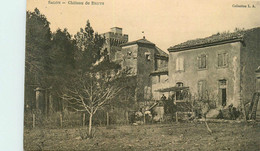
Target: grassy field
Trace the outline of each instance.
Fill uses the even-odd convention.
[[[95,137],[92,139],[80,139],[80,132],[85,132],[88,130],[82,129],[35,129],[31,130],[27,129],[24,130],[24,150],[68,150],[70,151],[75,150],[120,150],[118,151],[127,150],[208,150],[241,150],[245,151],[256,150],[260,150],[260,124],[252,124],[238,123],[234,124],[226,123],[208,123],[213,132],[212,134],[208,134],[204,123],[174,123],[172,124],[157,124],[151,125],[129,126],[120,126],[105,128],[107,127],[95,127]]]

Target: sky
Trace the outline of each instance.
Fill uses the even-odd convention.
[[[53,32],[59,28],[67,28],[70,34],[74,34],[86,25],[86,21],[89,20],[95,32],[102,33],[108,32],[111,27],[119,27],[123,28],[123,33],[129,35],[129,41],[140,39],[144,36],[149,40],[165,51],[171,46],[190,40],[209,36],[218,32],[233,31],[236,27],[241,28],[250,29],[248,28],[260,27],[260,1],[252,1],[210,0],[155,0],[93,0],[96,2],[104,2],[104,5],[68,5],[69,0],[52,0],[55,1],[65,2],[65,4],[48,4],[48,0],[27,0],[27,10],[33,11],[37,7],[41,13],[45,15],[51,24],[50,27]],[[250,5],[251,8],[237,7],[231,7],[237,5]],[[89,0],[71,0],[84,3]],[[256,8],[252,8],[253,4]]]

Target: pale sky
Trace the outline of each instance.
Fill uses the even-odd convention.
[[[165,51],[171,46],[193,39],[206,37],[219,32],[228,31],[233,31],[236,27],[250,29],[248,28],[260,27],[260,1],[249,1],[205,0],[133,0],[95,0],[95,2],[104,2],[104,5],[100,6],[90,5],[71,5],[67,4],[69,0],[57,0],[66,3],[62,5],[48,4],[48,0],[27,0],[27,10],[33,11],[36,6],[44,16],[45,15],[50,23],[51,30],[54,31],[58,28],[67,28],[70,34],[75,34],[80,28],[85,26],[87,20],[89,19],[92,26],[96,32],[101,33],[108,32],[110,28],[115,26],[123,28],[123,33],[129,35],[129,41],[137,40],[143,37],[142,30],[148,40],[156,44],[157,46]],[[232,7],[233,3],[235,5],[254,5],[256,8],[246,8]],[[71,1],[84,2],[89,0],[73,0]]]

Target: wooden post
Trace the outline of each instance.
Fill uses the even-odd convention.
[[[143,120],[144,124],[146,123],[145,118],[145,111],[143,115],[144,117],[144,122]]]
[[[32,117],[33,123],[33,128],[35,128],[35,114],[33,114],[33,119]]]
[[[107,127],[109,124],[109,113],[107,111]]]
[[[129,124],[128,111],[126,111],[126,124],[128,125]]]
[[[48,116],[48,94],[47,96],[48,93],[46,88],[45,90],[45,114],[47,118]]]
[[[84,128],[85,124],[85,113],[83,113],[82,125]]]
[[[176,122],[178,122],[178,112],[176,110]]]
[[[62,128],[63,127],[62,114],[61,112],[60,114],[60,127]]]
[[[48,111],[49,109],[49,114],[52,114],[53,112],[53,106],[52,95],[50,91],[49,96],[49,107]]]

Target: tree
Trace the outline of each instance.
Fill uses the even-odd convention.
[[[107,65],[108,62],[102,62],[101,65],[92,68],[92,70],[87,73],[78,75],[78,78],[71,82],[71,85],[64,88],[64,90],[62,94],[62,98],[68,102],[70,108],[76,111],[83,112],[87,112],[89,115],[89,126],[88,133],[90,137],[93,137],[92,132],[92,123],[93,115],[102,107],[106,104],[109,104],[119,93],[123,89],[116,81],[125,74],[122,72],[117,72],[117,65],[113,63],[109,63],[111,66]]]
[[[75,40],[72,40],[70,35],[66,29],[63,30],[59,29],[54,33],[53,32],[52,47],[52,51],[50,52],[51,64],[52,64],[51,73],[50,79],[52,84],[52,88],[57,92],[65,85],[67,81],[73,77],[75,72],[75,61],[74,56],[75,58],[76,47]]]
[[[50,67],[50,59],[49,55],[51,47],[51,33],[49,25],[51,25],[50,24],[45,16],[41,14],[39,10],[36,8],[33,12],[27,11],[26,22],[26,47],[25,68],[25,84],[28,85],[38,85],[45,86],[47,85],[46,80],[42,80],[44,79],[48,76]]]
[[[76,53],[77,68],[83,71],[83,72],[88,71],[89,68],[95,63],[99,60],[101,59],[101,51],[103,47],[103,45],[105,41],[98,33],[94,33],[94,31],[90,24],[89,19],[84,29],[81,28],[79,32],[74,36],[78,50]]]
[[[51,64],[50,53],[52,44],[51,40],[52,36],[49,25],[50,24],[45,16],[41,14],[37,7],[33,12],[27,11],[26,16],[26,40],[25,63],[25,106],[29,106],[30,109],[34,109],[35,104],[33,100],[35,99],[35,93],[33,90],[38,87],[45,88],[50,87],[50,82],[48,79],[51,72]],[[39,107],[43,107],[41,104]]]

